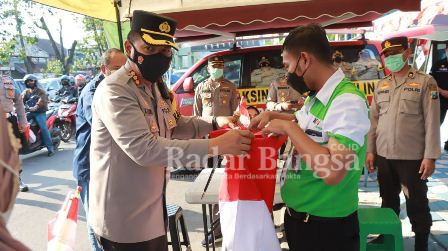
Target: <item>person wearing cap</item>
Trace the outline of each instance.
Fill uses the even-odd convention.
[[[9,76],[3,75],[5,76],[1,76],[0,83],[0,106],[2,106],[5,112],[7,120],[12,126],[15,137],[20,140],[22,146],[26,144],[26,140],[23,133],[27,126],[27,120],[25,112],[24,104],[21,96],[19,92],[14,85],[14,80]],[[29,188],[20,178],[20,192],[28,192]]]
[[[288,85],[286,76],[282,76],[273,82],[270,87],[267,98],[266,110],[271,111],[276,111],[288,113],[293,113],[298,110],[303,106],[304,100],[301,94],[296,91]]]
[[[448,108],[448,47],[444,49],[445,54],[445,58],[437,62],[432,66],[430,74],[433,76],[437,83],[438,87],[440,102],[440,124],[444,124],[443,123],[445,119]],[[448,139],[444,144],[444,150],[448,152]]]
[[[434,173],[435,161],[441,156],[439,123],[440,119],[440,106],[437,85],[433,77],[411,67],[407,62],[411,54],[406,37],[395,37],[383,41],[381,54],[385,56],[385,65],[392,73],[379,82],[374,93],[371,105],[371,127],[368,138],[368,152],[366,162],[370,172],[378,168],[378,177],[380,193],[383,208],[392,208],[398,216],[400,212],[400,199],[399,195],[402,189],[405,195],[407,211],[415,237],[415,250],[428,250],[428,238],[432,222],[427,195],[427,179]],[[375,242],[381,242],[384,238],[380,236]]]
[[[348,79],[352,80],[353,65],[348,62],[344,61],[344,56],[342,52],[338,50],[337,50],[333,53],[332,57],[333,65],[338,68],[341,68],[345,75]]]
[[[194,113],[195,116],[199,116],[203,118],[212,118],[218,116],[232,116],[237,109],[239,104],[239,94],[234,84],[228,80],[224,78],[224,59],[220,56],[212,56],[208,58],[208,71],[211,77],[198,85],[195,92]],[[219,157],[217,159],[212,157],[208,161],[208,167],[212,168],[215,163],[220,167],[223,158]],[[219,240],[222,236],[219,224],[215,229],[216,240]],[[214,220],[219,217],[218,212],[219,210],[217,205],[213,205],[213,214]],[[209,235],[209,242],[210,244],[213,236]],[[207,242],[203,240],[201,245],[205,246]]]
[[[104,79],[102,84],[96,89],[92,106],[92,122],[90,156],[90,170],[89,207],[88,220],[103,250],[168,250],[166,232],[167,214],[165,204],[166,178],[165,174],[167,167],[179,167],[192,164],[192,157],[206,161],[210,154],[229,154],[236,155],[246,153],[250,148],[252,133],[240,130],[232,130],[215,139],[200,139],[211,131],[235,121],[233,117],[217,117],[211,118],[187,117],[180,115],[172,104],[173,97],[163,81],[163,74],[169,69],[173,54],[172,49],[178,48],[174,40],[176,21],[167,17],[136,9],[133,13],[130,31],[125,42],[125,49],[128,59],[125,65]]]
[[[359,51],[358,56],[359,57],[357,61],[353,63],[352,76],[353,80],[368,80],[379,79],[385,76],[383,74],[383,70],[381,64],[374,56],[373,52],[369,49],[363,49]]]
[[[258,64],[259,68],[256,69],[252,71],[251,76],[251,85],[254,86],[259,87],[268,86],[272,83],[277,79],[285,75],[285,72],[283,68],[279,69],[275,68],[271,66],[271,63],[268,57],[262,56],[259,61]]]
[[[208,58],[208,71],[211,77],[198,85],[195,92],[194,113],[195,116],[200,116],[204,118],[216,116],[232,116],[238,107],[239,101],[239,94],[234,84],[228,80],[224,78],[224,59],[220,56],[213,56]]]

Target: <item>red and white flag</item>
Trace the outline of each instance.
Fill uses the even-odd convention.
[[[60,210],[55,217],[49,222],[48,227],[48,242],[47,251],[73,251],[75,243],[77,222],[78,216],[78,207],[81,189],[78,185],[78,187],[74,194],[72,191],[69,192]]]
[[[280,245],[276,234],[274,225],[271,217],[275,188],[277,168],[277,160],[278,150],[288,137],[272,137],[266,138],[260,133],[256,133],[251,145],[251,149],[246,157],[231,157],[227,156],[227,163],[224,177],[221,182],[219,197],[219,203],[221,230],[223,235],[222,249],[228,251],[253,251],[266,250],[275,251],[280,250]],[[225,130],[211,132],[211,137],[216,137],[227,131]]]

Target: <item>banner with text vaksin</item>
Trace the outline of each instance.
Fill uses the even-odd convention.
[[[277,167],[277,162],[278,150],[288,137],[265,137],[260,133],[256,133],[252,141],[250,150],[246,156],[226,156],[227,160],[225,175],[221,181],[219,197],[220,220],[223,237],[222,250],[242,250],[247,251],[270,250],[280,250],[280,246],[275,231],[274,225],[271,216],[275,190]],[[210,134],[211,139],[228,131],[228,129],[215,131]]]

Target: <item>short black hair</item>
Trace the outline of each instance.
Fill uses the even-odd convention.
[[[248,105],[247,110],[252,109],[256,111],[257,115],[261,113],[260,112],[255,106],[249,106]]]
[[[141,36],[139,32],[137,31],[132,30],[128,33],[127,38],[127,40],[131,42],[132,43],[133,43],[137,40],[139,39],[137,38],[141,38]]]
[[[299,52],[303,52],[305,51],[312,54],[321,61],[328,64],[332,64],[331,46],[330,45],[324,28],[318,24],[311,24],[304,26],[300,26],[290,31],[283,44],[283,49],[289,52],[298,54]]]

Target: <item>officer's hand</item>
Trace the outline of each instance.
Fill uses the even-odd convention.
[[[19,123],[18,126],[20,132],[24,132],[26,130],[26,126],[28,125]]]
[[[273,119],[275,120],[270,121],[262,131],[262,133],[266,136],[274,136],[287,135],[287,129],[294,126],[295,125],[297,125],[291,121],[282,120],[278,119]]]
[[[373,153],[367,153],[366,162],[366,166],[368,169],[369,173],[371,173],[375,171],[376,167],[374,165],[375,158],[375,154]]]
[[[422,173],[421,178],[422,180],[426,180],[428,178],[434,173],[435,169],[435,161],[431,159],[424,159],[421,164],[421,166],[419,172],[421,175]]]
[[[264,128],[270,122],[272,118],[272,112],[270,111],[265,111],[258,115],[254,118],[252,119],[248,128],[250,130],[260,130]]]
[[[239,117],[236,115],[232,116],[224,116],[216,117],[216,121],[219,128],[226,127],[224,126],[228,126],[231,128],[235,128]]]
[[[290,110],[290,106],[291,104],[287,102],[281,102],[280,105],[282,111],[286,111]]]
[[[230,155],[241,155],[246,154],[250,150],[250,146],[253,136],[251,132],[247,130],[232,130],[214,139],[212,139],[210,143],[211,149],[214,147],[218,147],[218,154],[221,155],[229,154]]]

